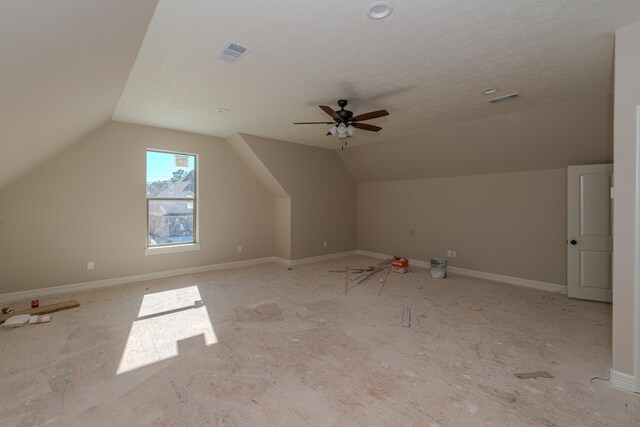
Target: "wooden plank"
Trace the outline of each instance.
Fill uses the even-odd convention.
[[[347,295],[349,283],[350,270],[348,266],[346,266],[345,269],[346,274],[345,289],[345,295]]]
[[[30,308],[21,310],[17,310],[12,313],[8,314],[0,314],[0,324],[4,323],[7,319],[15,315],[27,314],[34,315],[47,314],[69,309],[79,307],[80,304],[75,300],[71,300],[54,304],[46,305],[41,306],[37,308]]]
[[[381,277],[380,283],[381,281],[381,286],[379,292],[379,296],[381,295],[382,291],[388,277],[391,270],[391,266],[389,266],[386,273],[382,279]]]
[[[386,268],[390,265],[390,260],[387,260],[385,264],[379,266],[374,270],[365,274],[364,276],[359,276],[356,281],[356,284],[358,284],[380,271],[385,269]]]
[[[411,310],[407,308],[405,308],[403,314],[402,324],[404,327],[408,327],[410,326],[411,314]]]
[[[391,262],[391,259],[387,259],[380,262],[374,266],[369,267],[362,272],[363,273],[353,278],[350,279],[353,281],[357,281],[358,279],[358,284],[360,278],[366,275],[368,277],[367,273],[372,272],[376,273],[375,272],[380,270],[380,267],[383,267]]]

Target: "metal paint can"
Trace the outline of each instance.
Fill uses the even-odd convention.
[[[39,306],[39,300],[36,299],[31,301],[31,308],[38,308]]]
[[[14,309],[9,307],[3,307],[1,310],[3,314],[10,314],[14,312]]]

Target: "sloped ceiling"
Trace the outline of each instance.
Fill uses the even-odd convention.
[[[347,149],[337,152],[357,182],[387,181],[510,172],[530,170],[557,169],[573,165],[609,163],[613,161],[613,98],[606,95],[557,104],[547,105],[531,109],[439,128],[431,131]]]
[[[0,8],[0,188],[109,119],[224,137],[238,132],[329,148],[340,148],[335,138],[327,137],[324,125],[294,126],[291,122],[327,120],[317,104],[335,105],[338,98],[346,98],[355,114],[383,108],[389,109],[391,116],[370,121],[385,128],[377,134],[360,131],[350,141],[350,146],[390,140],[446,126],[611,92],[614,30],[640,20],[640,0],[539,0],[535,1],[455,0],[395,1],[391,17],[375,22],[364,14],[370,0],[277,1],[169,0],[2,0]],[[250,52],[235,65],[215,59],[229,40],[246,45]],[[521,91],[523,100],[490,106],[479,90],[488,86],[499,86],[498,95]],[[218,113],[219,106],[232,110],[227,114]]]
[[[102,1],[68,0],[43,1],[37,0],[2,0],[0,4],[0,189],[20,174],[31,169],[66,146],[110,119],[121,95],[154,11],[158,0],[106,0]]]
[[[299,143],[338,148],[335,138],[325,136],[327,125],[293,126],[294,121],[326,121],[327,116],[318,109],[318,104],[335,105],[338,98],[347,98],[355,114],[386,107],[392,116],[370,122],[385,127],[379,134],[361,131],[348,143],[352,146],[413,134],[445,125],[509,113],[523,109],[611,92],[614,30],[640,19],[640,0],[538,0],[534,1],[454,0],[394,1],[394,12],[385,20],[374,21],[364,14],[371,0],[327,0],[319,1],[281,0],[249,1],[196,0],[185,2],[161,0],[113,119],[224,137],[239,132]],[[521,101],[489,106],[480,91],[487,86],[499,86],[497,96],[519,91],[524,96]],[[215,58],[230,40],[246,46],[251,50],[234,65]],[[232,110],[228,114],[217,113],[219,106]]]

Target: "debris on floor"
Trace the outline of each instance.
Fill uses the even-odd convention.
[[[14,328],[22,326],[27,323],[29,322],[31,316],[27,314],[28,315],[17,315],[9,317],[3,324],[2,326],[6,328]]]
[[[50,322],[52,316],[50,315],[37,315],[35,316],[30,316],[29,323],[31,324],[35,324],[46,323]]]
[[[389,267],[392,261],[388,259],[379,263],[375,266],[373,270],[364,272],[359,275],[355,277],[351,278],[351,281],[355,281],[355,284],[359,284],[378,272],[383,270]]]
[[[470,304],[468,307],[469,310],[474,311],[482,311],[485,310],[481,307],[475,304]]]
[[[411,310],[407,308],[405,308],[403,312],[402,325],[405,327],[410,327],[411,314]]]
[[[389,268],[386,273],[383,277],[379,279],[379,281],[381,284],[381,286],[378,295],[380,296],[384,287],[385,284],[388,276],[391,270],[391,268]]]
[[[534,379],[534,380],[538,378],[556,378],[553,376],[545,371],[535,371],[537,372],[522,373],[518,373],[514,374],[515,377],[519,379]]]
[[[438,279],[442,279],[446,278],[447,266],[447,260],[442,258],[432,258],[431,263],[430,272],[432,277]]]
[[[32,315],[36,315],[47,314],[60,311],[78,307],[80,305],[76,300],[71,300],[62,302],[48,305],[40,306],[36,308],[32,308],[17,310],[10,314],[9,313],[0,315],[0,324],[4,323],[13,316],[20,315],[27,315],[27,322],[29,317]]]
[[[390,270],[392,260],[388,259],[378,263],[374,266],[370,266],[365,268],[360,268],[345,266],[345,268],[341,270],[329,270],[329,272],[336,273],[345,273],[345,287],[344,294],[347,295],[350,281],[353,281],[356,286],[377,273],[386,269]],[[379,296],[386,281],[386,275],[378,280],[382,285],[379,292]]]
[[[409,264],[407,259],[403,257],[394,257],[392,261],[391,262],[391,271],[396,273],[400,273],[403,274],[409,272]]]

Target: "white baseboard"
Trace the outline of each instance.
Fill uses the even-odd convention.
[[[43,288],[30,290],[12,292],[0,294],[0,302],[16,301],[26,299],[63,294],[107,287],[150,280],[179,276],[210,271],[238,268],[273,262],[275,257],[265,257],[261,258],[223,263],[204,266],[194,267],[142,274],[87,282]]]
[[[5,302],[70,293],[131,283],[210,271],[246,267],[271,262],[276,262],[288,266],[294,266],[355,255],[360,255],[383,259],[393,258],[392,256],[384,254],[361,250],[347,251],[300,259],[290,260],[275,256],[194,267],[142,274],[59,286],[29,290],[12,292],[0,294],[0,302]],[[449,272],[475,277],[553,292],[566,291],[565,286],[526,279],[448,266]],[[431,263],[425,261],[409,259],[410,265],[429,268]]]
[[[502,282],[519,286],[552,292],[566,293],[566,286],[553,283],[544,282],[510,276],[503,275],[479,271],[456,267],[448,266],[447,270],[453,273],[495,281]]]
[[[552,292],[566,292],[566,286],[562,285],[509,276],[491,273],[451,266],[447,266],[447,271],[457,274],[505,283]],[[391,256],[384,254],[361,250],[355,251],[359,255],[382,259],[392,258]],[[410,259],[408,264],[426,268],[430,268],[430,262],[419,260]]]
[[[324,261],[331,259],[344,257],[351,256],[356,254],[356,250],[347,251],[334,253],[317,256],[311,257],[292,260],[288,260],[280,258],[275,262],[280,262],[284,261],[285,265],[292,266],[296,266],[309,263]]]
[[[279,257],[275,257],[274,255],[273,260],[273,262],[287,266],[290,266],[290,263],[291,261],[285,258]]]
[[[610,383],[614,386],[628,391],[635,392],[640,392],[636,387],[635,379],[634,376],[610,369]]]

